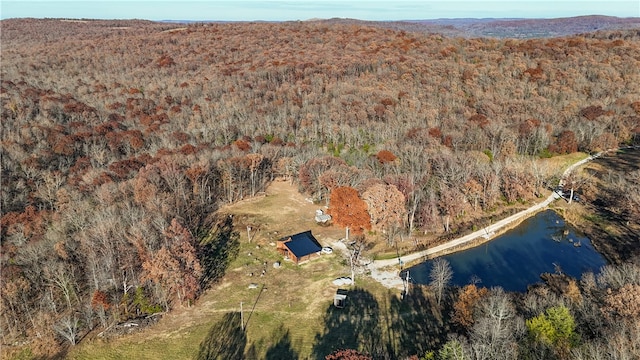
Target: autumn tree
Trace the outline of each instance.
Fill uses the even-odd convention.
[[[382,167],[383,173],[385,174],[389,172],[390,168],[394,165],[398,165],[397,159],[398,159],[396,155],[390,151],[385,149],[386,150],[380,150],[375,156],[378,162]]]
[[[406,217],[405,221],[407,226],[408,233],[412,234],[415,228],[416,216],[420,207],[424,195],[424,191],[412,176],[402,175],[404,176],[392,177],[393,178],[388,177],[384,178],[390,183],[388,184],[393,185],[401,192],[405,199],[405,209]]]
[[[363,200],[366,202],[371,220],[372,229],[379,229],[387,233],[391,244],[394,231],[403,226],[406,218],[405,201],[404,195],[393,185],[376,184],[367,189],[362,196]]]
[[[357,191],[350,187],[339,187],[330,192],[330,203],[328,213],[332,216],[333,220],[336,224],[349,229],[357,235],[371,228],[370,214],[367,211],[367,203],[361,199]]]
[[[416,219],[419,213],[422,203],[426,196],[427,189],[429,182],[432,178],[430,173],[431,169],[427,154],[424,148],[416,146],[406,145],[400,149],[400,155],[403,160],[401,163],[401,174],[385,177],[385,181],[390,184],[395,185],[404,196],[406,200],[408,234],[412,234],[415,227]]]
[[[390,163],[396,160],[397,156],[392,153],[391,151],[387,150],[380,150],[376,155],[377,160],[382,164],[385,164]]]
[[[325,192],[329,193],[337,187],[346,186],[357,188],[361,185],[364,177],[369,174],[366,172],[361,170],[354,166],[338,165],[331,168],[321,173],[317,179]]]
[[[256,192],[263,190],[264,185],[267,172],[265,168],[266,164],[266,160],[264,155],[255,153],[253,154],[247,154],[246,156],[249,169],[250,177],[250,195],[255,196]]]
[[[110,308],[110,304],[106,293],[97,289],[93,294],[91,300],[90,304],[92,308],[96,313],[100,321],[103,328],[107,328],[107,312]]]
[[[451,218],[458,216],[463,211],[464,205],[464,196],[458,189],[441,186],[439,193],[437,205],[439,211],[442,218],[445,232],[451,231]]]
[[[324,360],[371,360],[372,357],[361,353],[356,350],[352,349],[340,349],[342,350],[337,350],[326,356]]]
[[[514,203],[517,201],[526,201],[533,198],[536,190],[535,185],[535,179],[528,170],[521,164],[510,162],[505,165],[501,172],[502,185],[501,190],[508,203]]]
[[[476,307],[481,300],[488,294],[488,290],[485,288],[478,288],[473,283],[460,289],[458,297],[453,306],[454,310],[452,321],[458,324],[464,328],[470,328],[474,322],[474,314]]]
[[[550,138],[548,130],[540,120],[532,118],[533,119],[528,119],[518,125],[518,130],[516,144],[517,150],[519,154],[532,155],[536,155],[549,146]]]
[[[475,178],[470,178],[464,185],[464,191],[463,191],[469,200],[473,205],[473,209],[477,211],[480,200],[482,196],[482,186]]]
[[[320,175],[332,168],[338,166],[344,166],[347,164],[341,159],[330,156],[325,156],[321,157],[315,157],[309,160],[300,166],[298,175],[300,184],[302,191],[310,193],[319,200],[323,199],[325,194],[324,186],[320,182]]]
[[[605,296],[602,311],[613,321],[629,321],[631,322],[640,320],[640,285],[634,284],[626,284],[618,290],[611,291]]]
[[[243,199],[246,191],[246,182],[249,177],[250,169],[250,161],[244,155],[239,155],[218,160],[217,165],[221,172],[222,188],[224,189],[227,202],[230,203]]]
[[[164,304],[165,309],[169,309],[170,304],[188,304],[194,300],[200,289],[199,284],[202,269],[196,254],[193,237],[177,220],[173,219],[170,226],[165,233],[165,241],[161,248],[142,264],[144,271],[143,279],[148,280],[155,284],[163,295],[161,299]]]
[[[578,151],[578,143],[574,132],[570,130],[565,130],[559,134],[553,144],[549,146],[549,151],[560,154],[569,154]]]
[[[54,357],[65,334],[84,335],[100,311],[128,314],[131,298],[176,304],[189,301],[193,281],[198,273],[193,257],[194,249],[201,267],[200,288],[222,276],[239,248],[232,221],[220,222],[214,212],[221,206],[261,192],[272,178],[272,164],[315,200],[323,201],[335,188],[349,186],[362,194],[376,184],[394,185],[406,198],[407,227],[434,233],[443,222],[447,231],[468,220],[468,209],[497,211],[502,196],[513,202],[539,195],[545,169],[534,169],[526,155],[550,155],[578,150],[592,151],[640,141],[640,102],[630,94],[637,94],[637,35],[633,30],[608,31],[549,39],[451,38],[400,29],[414,24],[372,24],[264,23],[192,25],[178,35],[164,30],[181,27],[154,22],[99,20],[79,24],[50,19],[3,19],[0,124],[2,135],[0,206],[2,289],[0,316],[4,344],[28,343],[36,357]],[[582,305],[598,314],[575,318],[600,338],[588,339],[589,354],[637,358],[637,330],[621,321],[614,324],[601,319],[608,287],[613,297],[638,274],[629,264],[604,268]],[[608,210],[633,230],[640,217],[637,174],[630,170],[611,192]],[[512,356],[513,338],[498,352],[482,338],[495,323],[472,324],[469,342],[460,341],[461,346],[494,358]],[[174,218],[193,236],[184,248],[166,235]],[[91,308],[90,301],[99,290],[109,302]],[[136,28],[128,34],[113,27]],[[359,229],[371,221],[367,213]]]

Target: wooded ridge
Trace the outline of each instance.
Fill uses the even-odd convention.
[[[523,40],[511,39],[462,38],[364,25],[322,22],[173,24],[138,21],[9,19],[1,21],[2,61],[0,91],[2,123],[1,245],[2,249],[2,342],[9,345],[28,338],[35,352],[55,351],[63,339],[73,344],[89,331],[117,321],[191,304],[210,284],[220,278],[237,250],[237,234],[228,220],[217,217],[217,207],[259,194],[276,177],[292,178],[306,195],[323,204],[339,200],[340,192],[359,199],[369,217],[349,225],[379,233],[391,246],[397,233],[455,236],[470,220],[484,217],[502,206],[540,198],[560,175],[536,160],[579,151],[590,153],[640,141],[640,36],[635,29],[565,37]],[[630,186],[618,201],[627,221],[640,222],[638,186]],[[336,223],[347,224],[338,211]]]

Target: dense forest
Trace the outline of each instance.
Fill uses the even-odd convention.
[[[560,175],[538,165],[535,159],[580,151],[589,153],[640,142],[640,37],[634,30],[530,40],[451,37],[351,23],[300,22],[179,25],[141,21],[103,21],[12,19],[0,22],[2,50],[1,85],[2,124],[1,261],[2,270],[1,333],[3,345],[29,341],[35,352],[54,352],[63,341],[74,344],[88,332],[128,318],[188,305],[221,276],[236,250],[237,235],[216,212],[220,206],[259,194],[276,177],[288,177],[315,201],[328,205],[331,194],[348,193],[365,201],[370,221],[361,228],[379,230],[390,240],[397,233],[455,236],[470,219],[481,218],[504,205],[535,201]],[[619,335],[621,344],[638,337],[638,309],[619,306],[640,293],[638,269],[626,263],[601,279],[586,282],[594,302],[573,298],[565,303],[576,315],[576,304],[601,305],[608,317],[578,318],[586,339],[597,339],[621,317],[635,319]],[[628,222],[640,223],[640,176],[620,177],[616,207]],[[551,295],[527,299],[543,333],[548,319],[566,319],[565,306],[542,307]],[[541,342],[537,353],[526,358],[545,358],[550,352],[565,357],[574,339],[557,336]],[[474,348],[475,354],[513,354],[515,339],[500,348]],[[483,323],[479,337],[493,335],[492,323]],[[596,342],[584,359],[598,358]],[[499,307],[503,294],[492,294],[491,303]],[[482,296],[464,289],[469,303]],[[392,199],[395,205],[380,211],[383,199]],[[631,260],[630,252],[620,262]]]

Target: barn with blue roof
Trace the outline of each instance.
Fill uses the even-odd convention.
[[[310,230],[279,239],[277,243],[277,250],[287,259],[289,259],[298,264],[320,254],[322,248],[318,241],[312,234]]]

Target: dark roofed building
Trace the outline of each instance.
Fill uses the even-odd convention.
[[[310,259],[311,257],[319,255],[322,248],[309,229],[308,231],[282,238],[277,243],[277,249],[285,258],[289,258],[297,264],[303,261]]]

